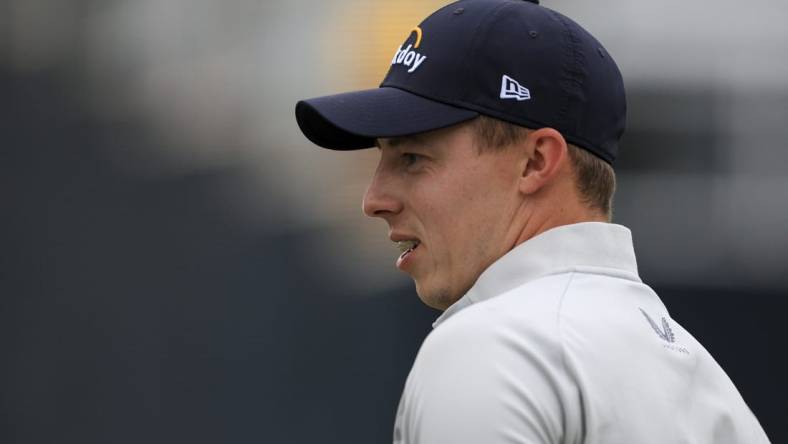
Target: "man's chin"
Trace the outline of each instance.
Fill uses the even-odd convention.
[[[421,301],[426,305],[432,308],[443,311],[453,304],[459,298],[452,295],[451,291],[447,288],[433,288],[414,278],[414,281],[416,285],[416,291]]]

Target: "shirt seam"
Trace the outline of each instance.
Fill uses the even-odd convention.
[[[567,361],[567,355],[562,327],[562,316],[563,306],[568,294],[570,288],[577,272],[572,270],[560,299],[556,312],[556,327],[558,331],[558,337],[560,349],[562,367],[564,374],[568,377],[571,375]],[[580,400],[580,436],[585,438],[586,428],[586,424],[585,417],[583,413],[584,409],[583,400],[582,396],[579,396]],[[564,409],[562,417],[564,421],[564,427],[566,430],[566,413]]]

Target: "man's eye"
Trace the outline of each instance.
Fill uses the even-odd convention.
[[[420,156],[422,155],[411,153],[403,153],[402,155],[402,159],[404,163],[406,166],[410,166],[414,164],[424,156]]]

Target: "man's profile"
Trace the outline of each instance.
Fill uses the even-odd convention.
[[[612,57],[594,37],[568,18],[531,0],[462,0],[438,10],[413,29],[394,54],[388,74],[379,88],[305,100],[296,104],[297,123],[308,138],[321,147],[344,150],[378,147],[381,157],[363,201],[364,214],[387,221],[390,239],[401,248],[396,267],[413,278],[418,296],[425,304],[443,311],[420,350],[405,385],[394,427],[394,443],[766,443],[768,438],[729,378],[699,342],[673,319],[657,295],[639,278],[630,230],[611,222],[615,177],[613,166],[625,124],[626,107],[623,79]]]

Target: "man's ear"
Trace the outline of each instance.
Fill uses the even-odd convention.
[[[566,141],[557,130],[550,128],[542,128],[530,132],[525,141],[524,147],[527,157],[524,162],[520,180],[520,191],[526,194],[533,194],[552,182],[561,170],[566,168],[568,160],[568,149]]]

